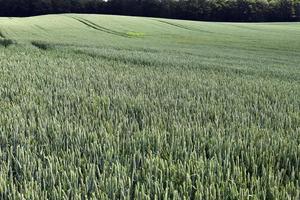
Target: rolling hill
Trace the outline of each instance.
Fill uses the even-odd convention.
[[[208,200],[225,199],[299,199],[300,155],[300,23],[230,23],[200,22],[152,18],[98,15],[64,14],[19,18],[0,18],[0,199],[204,199]]]

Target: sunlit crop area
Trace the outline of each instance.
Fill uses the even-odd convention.
[[[300,199],[300,23],[265,23],[257,24],[200,22],[160,19],[97,15],[49,15],[29,18],[0,18],[0,199],[184,199],[227,200]]]

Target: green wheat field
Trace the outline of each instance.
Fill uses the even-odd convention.
[[[0,199],[54,199],[81,199],[198,200],[300,200],[300,23],[229,23],[201,22],[122,16],[65,14],[22,18],[0,18]]]

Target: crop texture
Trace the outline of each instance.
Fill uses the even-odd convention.
[[[29,18],[0,18],[0,199],[142,199],[269,200],[300,199],[300,26],[296,23],[243,24],[239,23],[212,23],[146,18],[94,15],[49,15]]]

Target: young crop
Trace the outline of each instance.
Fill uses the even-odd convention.
[[[66,15],[51,15],[7,21],[0,30],[5,29],[6,37],[16,40],[18,44],[0,48],[0,199],[204,199],[208,200],[223,199],[300,199],[300,97],[299,42],[299,26],[292,24],[238,24],[210,23],[170,20],[166,23],[146,18],[87,15],[74,15],[75,19]],[[134,37],[119,37],[116,32],[125,35],[133,33]],[[37,29],[35,25],[45,26]],[[90,25],[85,25],[76,18]]]

